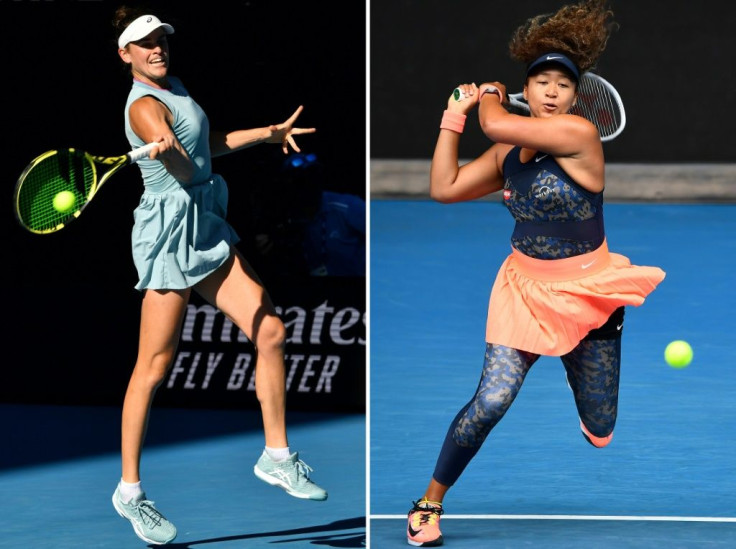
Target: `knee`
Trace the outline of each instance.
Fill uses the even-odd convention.
[[[592,434],[586,427],[582,421],[580,421],[580,426],[583,437],[592,445],[597,448],[602,448],[606,446],[611,442],[613,435],[613,430],[611,429],[608,435],[602,437]]]
[[[153,388],[158,387],[163,381],[170,367],[173,360],[173,352],[158,353],[148,358],[143,357],[139,357],[134,372],[135,377],[144,384]]]
[[[254,342],[256,347],[260,352],[277,351],[283,351],[286,340],[286,330],[282,321],[277,316],[266,316],[258,328],[257,336]]]

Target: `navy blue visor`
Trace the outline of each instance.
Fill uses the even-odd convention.
[[[563,54],[554,52],[552,53],[548,53],[543,55],[528,65],[527,70],[527,77],[531,73],[533,69],[543,64],[552,63],[560,64],[569,70],[578,82],[580,78],[580,71],[573,61]]]

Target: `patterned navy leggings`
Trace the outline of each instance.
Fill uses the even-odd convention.
[[[478,451],[488,435],[506,413],[516,397],[529,371],[540,355],[530,353],[498,345],[487,344],[483,369],[478,386],[473,397],[459,412],[451,423],[438,458],[433,476],[436,481],[447,486],[452,486]],[[613,432],[617,414],[621,348],[621,339],[624,311],[623,307],[616,310],[603,327],[591,332],[569,353],[561,357],[574,398],[579,416],[588,431],[597,437],[605,437]]]

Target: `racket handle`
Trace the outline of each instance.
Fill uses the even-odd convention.
[[[465,95],[460,88],[455,88],[453,92],[453,97],[455,101],[459,101],[465,98]]]
[[[139,161],[148,157],[150,153],[153,148],[157,147],[157,143],[150,143],[148,144],[133,150],[128,153],[131,163],[135,163]]]

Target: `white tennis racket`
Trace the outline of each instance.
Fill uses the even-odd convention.
[[[626,123],[626,118],[624,106],[618,91],[604,78],[592,72],[586,72],[582,76],[578,86],[578,100],[569,112],[586,118],[596,126],[603,142],[614,140],[623,130]],[[508,94],[508,110],[521,114],[529,114],[529,107],[523,97],[523,92]],[[456,88],[453,97],[457,100],[462,99],[462,92]]]

